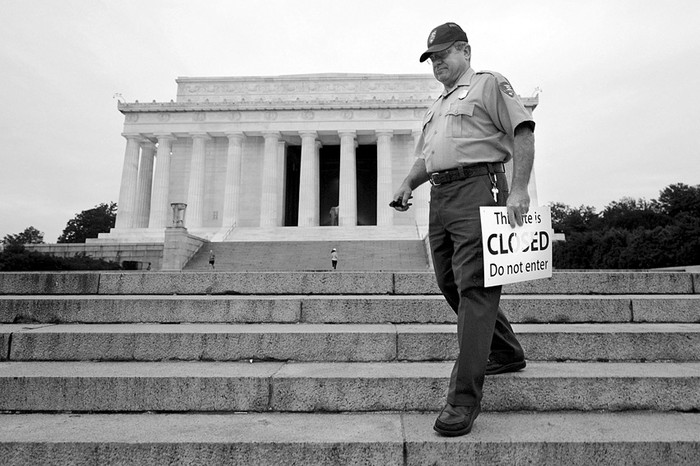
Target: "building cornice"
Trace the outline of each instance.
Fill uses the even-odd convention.
[[[297,100],[291,101],[280,101],[274,102],[261,100],[257,101],[221,102],[162,102],[142,103],[137,101],[132,103],[118,102],[118,109],[121,113],[186,112],[212,112],[272,110],[276,111],[293,110],[349,110],[372,109],[400,109],[423,108],[428,106],[435,100],[427,97],[427,99],[403,100],[392,99],[384,100],[375,99],[370,101],[342,101],[338,99],[327,101],[310,102]]]

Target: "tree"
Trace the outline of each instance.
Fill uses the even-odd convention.
[[[116,218],[117,204],[113,202],[109,204],[100,204],[91,209],[83,211],[70,220],[57,241],[59,243],[84,243],[87,238],[97,238],[99,233],[108,232],[114,227]]]
[[[700,218],[700,185],[696,186],[689,186],[682,183],[678,183],[667,187],[660,192],[658,202],[663,212],[670,216],[674,217],[679,214],[684,212],[690,214],[696,218]]]
[[[552,223],[553,230],[557,232],[561,232],[567,235],[576,232],[581,232],[588,231],[594,228],[599,219],[594,207],[581,205],[580,207],[574,208],[562,203],[550,203]]]
[[[663,227],[669,224],[671,220],[669,216],[663,213],[659,203],[655,199],[649,202],[643,199],[636,200],[629,197],[625,197],[617,201],[611,202],[603,211],[601,225],[602,229],[620,228],[628,230],[633,230],[638,228],[649,229],[653,229],[657,227]]]
[[[44,233],[38,230],[32,226],[30,226],[20,233],[16,234],[9,234],[4,237],[2,241],[5,246],[20,246],[26,244],[43,244]]]

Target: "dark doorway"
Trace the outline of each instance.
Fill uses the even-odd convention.
[[[322,226],[330,226],[331,222],[330,209],[339,204],[339,183],[340,161],[340,145],[328,145],[320,148],[319,158],[320,184],[320,219],[319,224]]]
[[[284,226],[298,226],[299,189],[300,179],[301,146],[288,146],[286,152],[285,203]]]
[[[357,225],[376,225],[376,216],[377,156],[376,145],[360,145],[356,150],[357,196]],[[332,226],[330,210],[339,204],[340,146],[327,145],[320,148],[320,226]]]
[[[376,145],[359,145],[356,151],[357,175],[357,225],[376,225],[377,213],[377,149]]]

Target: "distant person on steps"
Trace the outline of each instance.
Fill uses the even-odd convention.
[[[215,269],[215,254],[212,249],[211,251],[210,249],[209,258],[209,263],[212,269]]]
[[[331,252],[331,261],[332,267],[335,271],[336,270],[338,261],[338,254],[336,249],[334,247]]]

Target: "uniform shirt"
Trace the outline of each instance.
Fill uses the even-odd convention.
[[[422,132],[415,150],[415,156],[424,159],[428,173],[455,168],[460,165],[484,162],[506,162],[512,158],[514,147],[514,130],[522,122],[531,122],[534,131],[534,121],[530,113],[524,106],[506,78],[497,73],[486,71],[477,73],[470,67],[459,79],[452,91],[445,90],[428,111],[423,120]]]

